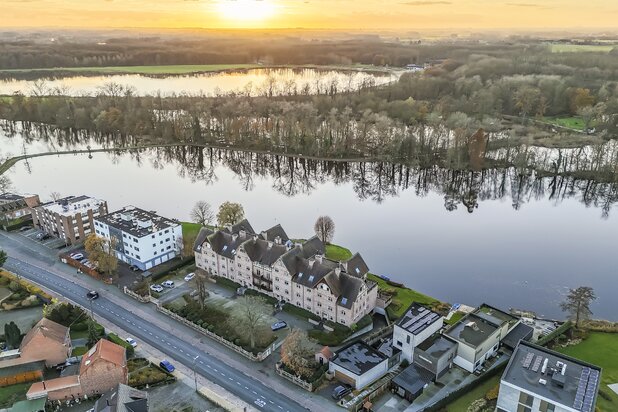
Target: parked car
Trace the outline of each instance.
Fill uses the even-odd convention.
[[[28,225],[22,227],[18,230],[21,232],[22,232],[32,229],[32,226]]]
[[[155,284],[153,285],[151,285],[150,288],[153,291],[159,293],[163,291],[163,287],[161,285]]]
[[[140,270],[140,268],[134,265],[132,265],[128,268],[130,268],[130,270],[135,272]]]
[[[126,342],[130,344],[133,348],[137,347],[137,343],[133,338],[129,337],[125,338]]]
[[[184,278],[185,281],[188,282],[192,280],[195,276],[195,273],[192,272],[192,273],[187,274]]]
[[[276,331],[287,327],[287,323],[284,321],[278,321],[271,325],[271,329],[272,331]]]
[[[350,393],[352,392],[352,388],[348,385],[340,385],[342,386],[337,386],[334,390],[333,389],[332,396],[335,400],[339,400],[346,396]]]
[[[162,282],[162,284],[161,285],[167,288],[174,288],[175,286],[175,285],[174,281],[169,280]]]
[[[74,253],[70,255],[70,259],[71,258],[75,260],[79,261],[83,259],[84,259],[84,255],[81,253]]]
[[[46,240],[50,238],[52,236],[46,233],[39,233],[36,237],[37,239],[41,241]]]
[[[172,373],[175,369],[175,368],[170,362],[166,360],[162,360],[159,365],[160,367],[169,373]]]
[[[87,296],[88,299],[93,300],[99,298],[99,293],[97,291],[91,290],[93,291],[89,291],[86,296]]]

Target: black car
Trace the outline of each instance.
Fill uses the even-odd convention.
[[[350,393],[351,393],[352,389],[350,386],[346,385],[341,385],[343,386],[338,386],[334,389],[332,393],[332,397],[336,400],[340,400],[341,399]]]
[[[140,270],[140,268],[134,265],[132,265],[128,268],[130,268],[130,270],[135,272]]]
[[[96,291],[89,291],[87,294],[87,298],[91,300],[93,300],[99,298],[99,293]]]

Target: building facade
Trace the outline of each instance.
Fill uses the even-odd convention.
[[[427,308],[417,303],[412,303],[400,319],[396,323],[393,330],[393,344],[402,352],[401,357],[412,364],[415,348],[432,335],[440,330],[443,325],[443,317]]]
[[[179,255],[182,247],[182,228],[180,223],[160,216],[155,213],[131,206],[128,206],[120,210],[100,216],[94,220],[94,230],[96,235],[112,240],[117,258],[126,263],[137,267],[143,271],[165,262]]]
[[[324,258],[325,247],[316,236],[302,243],[293,243],[282,228],[278,225],[266,231],[256,234],[250,224],[245,220],[235,225],[210,234],[207,229],[199,233],[194,249],[197,267],[212,275],[224,277],[249,288],[258,290],[279,300],[306,309],[323,319],[350,326],[372,312],[376,304],[378,289],[376,283],[367,279],[368,268],[359,253],[346,261],[338,262]]]
[[[69,328],[63,326],[46,318],[42,318],[25,336],[20,345],[21,358],[30,359],[45,360],[46,367],[51,367],[65,362],[67,358],[71,356],[72,347],[69,332]]]
[[[329,363],[329,372],[338,380],[350,385],[356,389],[361,389],[385,375],[394,364],[388,355],[382,353],[372,347],[361,341],[347,346],[337,351]],[[398,353],[395,357],[398,362]]]
[[[104,200],[97,199],[86,196],[70,196],[59,200],[46,203],[34,208],[32,212],[33,223],[37,228],[50,235],[64,240],[68,244],[74,244],[79,242],[83,242],[88,235],[93,232],[93,223],[94,219],[108,213],[107,204]]]
[[[40,204],[39,195],[19,195],[12,193],[4,193],[0,195],[0,224],[4,225],[8,227],[15,223],[32,219],[32,208],[36,207]]]

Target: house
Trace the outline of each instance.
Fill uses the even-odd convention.
[[[410,402],[414,401],[432,381],[432,375],[424,369],[414,365],[410,365],[405,369],[392,380],[390,386],[394,393]]]
[[[419,344],[414,352],[413,364],[429,373],[422,376],[430,376],[433,382],[445,374],[451,368],[457,352],[458,344],[454,341],[446,336],[436,333]]]
[[[399,362],[399,357],[400,353],[398,349],[392,347],[392,340],[390,347],[387,342],[382,342],[377,349],[364,342],[360,341],[351,344],[337,351],[331,359],[329,363],[329,373],[333,374],[336,379],[352,386],[356,389],[362,389],[383,376],[395,365]]]
[[[40,204],[39,195],[20,195],[12,193],[4,193],[0,195],[0,224],[4,225],[7,227],[12,225],[16,222],[28,221],[32,219],[32,209]]]
[[[94,221],[94,229],[96,234],[109,240],[114,239],[115,253],[118,259],[128,264],[133,265],[144,271],[170,260],[179,255],[182,247],[182,227],[178,222],[158,215],[155,213],[131,206],[127,206],[120,210],[97,217]]]
[[[401,350],[402,354],[401,357],[411,363],[413,360],[415,348],[424,341],[443,327],[443,317],[427,308],[417,303],[412,303],[406,311],[396,323],[393,330],[393,339],[395,346]]]
[[[471,373],[479,370],[484,362],[497,354],[502,339],[520,322],[518,318],[485,304],[465,316],[443,333],[445,335],[458,343],[457,354],[454,363]]]
[[[324,346],[322,349],[315,354],[315,361],[321,365],[328,364],[334,355],[332,351],[328,346]]]
[[[504,347],[511,350],[515,350],[520,341],[529,341],[533,338],[534,329],[530,326],[523,323],[518,323],[502,340],[501,344]]]
[[[81,196],[71,196],[55,201],[48,202],[33,208],[32,215],[34,226],[46,233],[64,240],[68,244],[73,244],[83,241],[93,230],[93,221],[96,217],[107,214],[107,203],[103,200],[97,199],[83,195]]]
[[[125,348],[106,340],[101,339],[82,357],[79,370],[79,374],[66,376],[34,383],[27,392],[27,399],[35,399],[46,397],[51,401],[78,398],[104,393],[113,389],[119,384],[126,384],[128,380],[128,371]]]
[[[148,412],[148,393],[143,391],[138,390],[123,384],[118,384],[116,387],[109,391],[102,394],[91,411],[94,412]]]
[[[307,310],[324,319],[350,326],[372,312],[376,305],[378,289],[376,283],[367,279],[368,268],[360,254],[356,254],[346,261],[337,262],[324,258],[325,249],[323,244],[316,236],[302,243],[293,243],[280,225],[257,234],[246,219],[237,224],[213,233],[207,229],[201,230],[198,234],[194,248],[197,267],[215,276],[221,276],[245,286]]]
[[[93,394],[100,394],[115,388],[119,383],[126,384],[128,380],[128,371],[125,348],[102,338],[82,357],[79,374],[83,392],[88,395]]]
[[[63,326],[46,318],[42,318],[25,336],[22,341],[20,347],[20,357],[24,359],[44,360],[47,367],[51,367],[64,362],[71,354],[72,348],[69,333],[69,328]]]
[[[571,412],[594,412],[601,376],[601,368],[530,343],[521,341],[515,350],[501,378],[497,407],[498,412],[538,411]]]

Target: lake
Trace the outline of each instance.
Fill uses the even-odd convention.
[[[131,74],[80,76],[34,80],[0,79],[0,95],[18,92],[28,95],[33,95],[36,89],[38,94],[56,94],[58,90],[64,95],[79,96],[96,95],[102,86],[112,83],[132,88],[137,96],[156,95],[169,96],[173,94],[204,95],[224,94],[238,92],[251,95],[268,94],[275,95],[301,93],[328,93],[333,86],[338,92],[355,90],[363,86],[385,84],[398,78],[399,74],[309,69],[310,68],[286,69],[256,69],[182,75],[151,76]]]
[[[563,318],[559,305],[569,288],[584,285],[593,287],[599,297],[592,307],[595,317],[618,321],[618,275],[618,255],[615,250],[618,238],[617,185],[565,177],[538,177],[533,174],[521,175],[512,168],[461,172],[437,168],[419,169],[385,163],[342,163],[304,160],[273,155],[195,148],[179,147],[109,154],[101,153],[41,157],[18,163],[7,174],[21,192],[37,193],[46,201],[52,191],[67,195],[85,194],[106,199],[111,211],[129,204],[160,212],[164,216],[187,220],[195,201],[206,200],[216,209],[224,200],[242,203],[247,217],[257,231],[281,223],[291,237],[306,238],[313,234],[313,224],[318,215],[329,214],[337,224],[334,242],[361,253],[374,273],[384,274],[413,288],[448,302],[475,305],[485,302],[503,308],[529,309],[550,317]],[[19,134],[11,138],[0,133],[2,153],[21,153],[25,143]],[[46,143],[27,142],[29,153],[56,146],[52,139]]]

